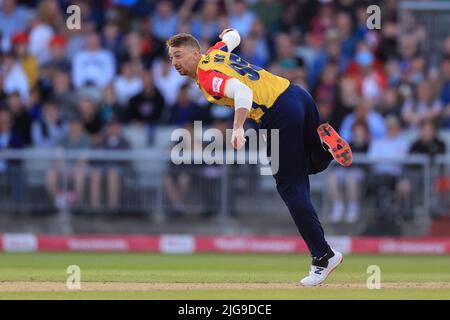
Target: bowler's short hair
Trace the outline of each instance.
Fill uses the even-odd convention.
[[[186,33],[181,33],[173,36],[169,38],[166,42],[167,47],[175,47],[188,46],[201,50],[200,44],[196,38],[190,34]]]

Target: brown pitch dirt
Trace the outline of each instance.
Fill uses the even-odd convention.
[[[81,291],[151,291],[174,290],[218,290],[237,289],[241,290],[252,289],[265,289],[267,290],[274,289],[310,290],[312,288],[306,288],[297,283],[138,283],[116,282],[81,282]],[[70,291],[63,282],[45,282],[23,281],[6,281],[0,283],[0,292],[47,292]],[[381,284],[381,289],[450,289],[450,283],[446,282],[426,282],[422,283],[406,282],[390,282]],[[332,283],[330,284],[323,284],[318,288],[325,289],[366,289],[366,283],[356,283],[340,284]]]

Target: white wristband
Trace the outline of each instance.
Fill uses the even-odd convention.
[[[234,50],[240,43],[241,39],[239,34],[238,31],[234,30],[226,32],[223,36],[221,40],[225,42],[228,48],[228,52],[230,52]]]

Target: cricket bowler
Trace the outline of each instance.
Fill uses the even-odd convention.
[[[168,54],[172,64],[180,74],[194,79],[208,101],[215,104],[228,106],[234,108],[234,118],[231,144],[236,149],[242,148],[246,141],[243,126],[247,118],[255,120],[263,130],[279,129],[279,171],[274,175],[277,190],[288,208],[292,217],[312,256],[312,263],[309,274],[300,281],[302,285],[313,286],[321,284],[327,277],[343,260],[343,255],[329,246],[324,236],[324,232],[310,198],[309,174],[315,174],[326,169],[333,158],[342,166],[349,166],[352,161],[352,153],[349,145],[328,123],[320,124],[319,113],[312,97],[306,90],[299,86],[291,84],[289,80],[272,74],[257,66],[250,64],[232,52],[240,43],[240,34],[232,28],[223,31],[219,36],[220,40],[203,55],[198,40],[190,34],[183,33],[175,35],[167,40]],[[270,135],[268,135],[267,150],[270,150]]]

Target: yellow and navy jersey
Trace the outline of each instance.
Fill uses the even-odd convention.
[[[197,72],[197,84],[209,102],[230,107],[234,107],[234,100],[225,96],[224,91],[226,81],[231,78],[236,78],[244,84],[248,86],[253,92],[253,104],[248,117],[258,122],[267,110],[272,107],[277,98],[286,90],[290,83],[287,79],[272,74],[261,68],[251,64],[242,59],[237,55],[229,52],[225,42],[219,41],[212,47],[208,49],[207,53],[203,55],[198,65]]]

